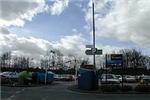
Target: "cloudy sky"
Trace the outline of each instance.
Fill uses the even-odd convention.
[[[13,54],[24,55],[30,56],[35,58],[44,55],[48,49],[58,49],[66,55],[73,54],[81,56],[84,56],[85,48],[85,44],[92,44],[92,4],[91,0],[0,0],[0,53],[8,51],[12,51]],[[135,48],[139,50],[142,50],[143,54],[150,55],[150,0],[94,0],[95,4],[95,11],[96,33],[96,44],[98,48],[103,49],[103,53],[110,53],[115,50],[118,50],[124,48]]]

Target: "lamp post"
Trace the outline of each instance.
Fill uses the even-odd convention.
[[[45,86],[47,82],[47,69],[48,65],[47,67],[48,62],[47,61],[47,57],[45,55],[45,59],[46,58],[44,62],[45,70]]]
[[[96,49],[95,46],[95,23],[94,10],[94,4],[93,0],[92,1],[92,5],[93,11],[92,9],[93,15],[93,49],[95,50]],[[95,57],[95,53],[93,53],[93,63],[95,70],[96,68]]]

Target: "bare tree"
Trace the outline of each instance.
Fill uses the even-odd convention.
[[[8,52],[3,53],[0,57],[0,66],[3,67],[10,67],[11,59],[11,52],[10,51]]]
[[[62,52],[61,54],[61,51],[57,49],[55,51],[56,61],[56,65],[59,66],[63,66],[63,56],[64,56]]]
[[[147,67],[145,65],[145,61],[146,59],[144,55],[143,55],[141,51],[137,51],[136,49],[123,49],[119,52],[123,54],[124,61],[125,63],[125,67],[134,67],[132,68],[144,67],[142,68]]]
[[[13,67],[16,68],[29,68],[29,65],[30,61],[29,57],[23,57],[25,56],[19,57],[15,56],[13,59],[13,63],[12,61],[13,65]]]

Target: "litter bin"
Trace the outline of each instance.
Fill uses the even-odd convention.
[[[78,80],[78,88],[84,90],[94,90],[98,89],[98,78],[94,70],[92,69],[85,68],[81,68],[79,69]]]
[[[37,72],[37,78],[38,82],[43,83],[45,82],[45,72]],[[49,71],[48,70],[46,77],[47,75],[46,79],[47,83],[52,83],[54,80],[54,73],[53,73]]]

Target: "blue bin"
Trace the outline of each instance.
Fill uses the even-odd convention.
[[[98,79],[93,69],[80,68],[79,70],[78,79],[78,88],[84,90],[96,90],[98,87]]]
[[[43,83],[45,82],[45,73],[43,72],[38,72],[37,74],[37,78],[38,82]],[[47,83],[49,83],[53,82],[54,78],[54,73],[50,72],[47,73],[47,76],[46,80],[47,78]]]
[[[54,81],[54,73],[49,71],[47,73],[47,82],[50,83]]]

